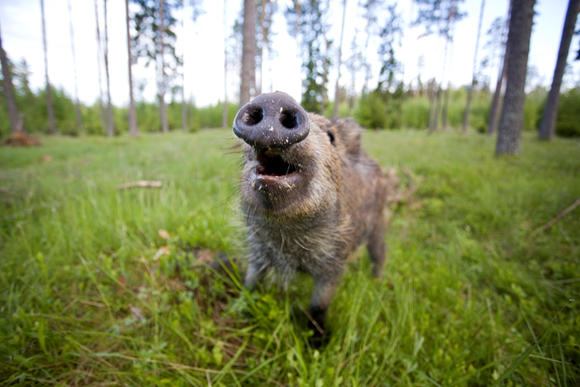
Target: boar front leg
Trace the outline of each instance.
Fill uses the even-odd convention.
[[[335,277],[325,278],[315,278],[314,288],[309,307],[311,316],[310,328],[314,329],[314,338],[320,338],[325,335],[324,329],[328,308],[330,304],[338,283],[340,279],[340,275],[336,275]]]
[[[367,248],[371,261],[373,264],[373,274],[375,278],[381,278],[383,274],[383,270],[385,263],[387,248],[384,236],[384,221],[382,215],[375,223],[368,240],[367,244]]]
[[[258,262],[254,260],[250,260],[245,274],[243,284],[245,288],[252,291],[257,281],[263,278],[266,272],[265,267],[262,262]]]

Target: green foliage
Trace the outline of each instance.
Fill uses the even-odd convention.
[[[396,4],[386,5],[387,17],[385,22],[380,32],[380,43],[378,50],[379,61],[381,65],[379,76],[378,90],[390,90],[395,81],[395,76],[401,73],[401,63],[395,57],[395,48],[400,41],[402,34],[402,19],[401,15],[397,13]]]
[[[315,112],[319,112],[321,108],[323,81],[323,71],[325,58],[323,58],[322,51],[323,47],[327,47],[332,43],[325,41],[323,30],[325,26],[322,18],[323,14],[320,0],[308,0],[300,2],[300,14],[298,15],[295,7],[288,7],[285,13],[288,27],[288,33],[297,39],[295,25],[298,23],[300,34],[300,47],[302,59],[302,65],[305,75],[302,83],[303,91],[301,105],[308,111]]]
[[[561,94],[558,109],[558,113],[555,130],[557,135],[565,137],[576,137],[580,136],[580,87],[576,87]]]
[[[429,111],[430,111],[428,98],[423,97],[406,100],[402,105],[402,125],[404,128],[427,129],[429,124]]]
[[[389,252],[384,280],[372,280],[367,252],[348,265],[327,316],[331,337],[324,349],[311,349],[305,314],[313,281],[300,274],[286,292],[266,283],[250,294],[240,287],[240,273],[214,274],[203,268],[191,269],[198,261],[191,253],[192,247],[223,251],[236,258],[244,256],[242,220],[235,207],[240,155],[226,151],[231,145],[231,130],[215,130],[186,135],[181,133],[142,135],[139,139],[91,137],[77,138],[44,136],[44,147],[26,149],[0,148],[1,180],[0,213],[0,379],[7,385],[60,385],[95,384],[198,386],[261,385],[332,386],[456,386],[525,385],[578,386],[580,317],[579,300],[580,218],[576,210],[543,233],[531,235],[580,196],[580,164],[577,141],[559,139],[547,145],[536,141],[532,133],[524,133],[524,153],[517,161],[494,157],[494,139],[472,134],[465,136],[449,133],[427,136],[421,131],[364,132],[364,148],[384,167],[408,168],[410,178],[403,178],[403,187],[419,186],[412,197],[395,207],[388,240]],[[116,190],[117,185],[138,179],[163,181],[162,189]],[[169,231],[168,242],[159,236],[158,229]],[[41,162],[46,154],[53,156],[52,162]]]
[[[27,133],[49,133],[46,100],[46,94],[44,90],[35,93],[28,89],[16,88],[16,102],[23,119],[23,127]],[[53,105],[56,127],[61,134],[76,136],[79,135],[77,127],[75,106],[73,100],[61,89],[53,88]],[[201,128],[216,128],[222,126],[222,103],[198,109],[193,103],[187,102],[186,107],[188,119],[188,131],[193,132]],[[157,104],[142,101],[136,103],[137,122],[141,133],[161,131],[160,113]],[[83,129],[83,133],[87,135],[106,135],[106,131],[102,126],[99,103],[88,106],[81,103],[81,113]],[[181,102],[172,102],[167,105],[169,126],[171,130],[182,130],[182,111]],[[113,115],[117,134],[128,133],[128,109],[124,107],[113,107]],[[0,136],[9,136],[10,130],[7,109],[2,93],[0,93]],[[232,123],[238,108],[237,104],[228,104],[228,122]],[[104,108],[105,120],[107,115],[105,103]]]
[[[385,128],[394,129],[405,128],[428,129],[430,108],[428,96],[408,98],[400,87],[393,93],[382,93],[374,92],[361,97],[354,113],[355,119],[363,126],[367,128]],[[486,93],[475,93],[471,105],[470,126],[479,132],[486,132],[490,106],[489,97]],[[456,128],[462,126],[465,109],[466,94],[464,89],[451,90],[448,109],[448,126]],[[442,120],[443,110],[442,108],[440,120]]]
[[[357,109],[354,113],[354,117],[361,126],[371,129],[383,129],[387,127],[387,107],[380,95],[376,92],[372,92],[362,96],[359,101]]]
[[[529,93],[526,96],[524,107],[523,130],[532,131],[537,131],[542,117],[543,111],[545,105],[545,101],[547,96],[547,92],[545,88],[541,87],[537,87]]]

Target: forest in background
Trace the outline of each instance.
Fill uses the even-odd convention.
[[[307,110],[323,114],[330,118],[353,116],[364,128],[375,129],[417,128],[430,130],[467,127],[482,133],[494,133],[496,128],[489,128],[492,115],[499,117],[492,106],[502,99],[495,90],[502,90],[501,80],[506,81],[506,74],[501,72],[495,89],[491,84],[491,72],[507,67],[506,51],[510,17],[498,18],[488,27],[480,24],[476,47],[482,46],[482,53],[475,52],[472,84],[454,88],[445,68],[450,67],[452,58],[447,52],[453,49],[455,25],[466,16],[462,10],[463,0],[414,0],[417,9],[414,23],[407,27],[424,29],[424,35],[436,35],[444,45],[443,72],[440,77],[422,80],[423,63],[416,78],[406,84],[402,79],[404,64],[398,56],[403,29],[400,12],[395,5],[382,0],[366,0],[358,4],[365,27],[359,32],[365,36],[365,44],[359,47],[353,39],[351,57],[342,58],[342,38],[328,36],[332,21],[327,17],[329,7],[342,5],[346,9],[346,1],[295,1],[293,6],[284,7],[272,0],[246,1],[224,44],[225,49],[224,77],[239,77],[239,103],[225,100],[212,106],[199,107],[184,95],[184,56],[176,51],[177,27],[184,22],[179,16],[186,13],[195,22],[203,12],[203,1],[127,0],[127,39],[130,58],[129,69],[138,61],[155,66],[157,77],[155,81],[158,89],[156,102],[134,99],[131,75],[129,106],[115,106],[110,102],[108,78],[107,0],[102,4],[104,11],[104,30],[99,30],[99,1],[94,1],[100,62],[99,79],[100,94],[92,105],[81,103],[77,98],[50,84],[46,67],[47,89],[31,90],[29,83],[30,70],[25,60],[15,63],[4,53],[9,71],[2,74],[3,81],[0,86],[0,136],[5,137],[18,125],[28,133],[44,133],[57,132],[68,135],[112,135],[130,132],[131,114],[136,117],[133,133],[165,131],[179,129],[188,133],[203,128],[229,127],[238,107],[262,91],[264,63],[276,53],[271,33],[274,13],[284,13],[290,35],[297,40],[303,63],[302,104]],[[580,136],[580,85],[570,78],[561,91],[554,133],[561,136]],[[538,82],[535,66],[528,66],[522,130],[539,130],[550,89]],[[371,39],[376,39],[380,72],[373,75],[369,52]],[[328,95],[330,68],[339,69],[334,98]],[[12,85],[18,119],[11,118],[6,86]],[[364,75],[364,86],[357,91],[355,79]],[[11,119],[17,122],[11,130]],[[481,15],[486,4],[482,1]],[[486,33],[480,38],[483,26]]]
[[[428,89],[421,96],[419,91],[399,86],[394,92],[373,92],[359,96],[354,99],[348,98],[345,90],[341,88],[339,112],[339,117],[352,116],[364,127],[370,129],[397,129],[404,128],[429,129],[429,106]],[[34,91],[28,86],[26,64],[22,62],[11,66],[15,87],[16,103],[23,120],[23,127],[27,133],[49,133],[45,90]],[[580,136],[580,86],[562,92],[556,124],[556,134],[565,137]],[[53,102],[56,125],[61,134],[75,136],[80,135],[77,125],[74,100],[61,89],[53,88]],[[212,106],[198,107],[192,101],[186,101],[186,110],[189,118],[187,128],[190,133],[200,129],[222,127],[222,102]],[[548,92],[545,87],[538,86],[526,95],[523,129],[527,131],[537,130],[540,123]],[[488,133],[488,120],[493,94],[485,87],[477,92],[471,107],[470,127],[481,133]],[[136,101],[136,111],[140,129],[144,132],[161,132],[161,124],[158,104],[145,101]],[[459,129],[463,121],[467,91],[467,87],[450,91],[448,114],[448,127]],[[84,135],[106,135],[106,129],[102,125],[99,114],[99,105],[97,101],[92,105],[80,104]],[[167,106],[169,130],[182,130],[182,112],[181,101],[173,97]],[[128,133],[128,106],[113,106],[113,114],[117,134]],[[5,137],[10,134],[10,124],[4,98],[4,87],[0,83],[0,136]],[[228,121],[231,125],[238,108],[238,103],[228,103]],[[325,109],[325,116],[332,117],[333,103],[329,103]]]

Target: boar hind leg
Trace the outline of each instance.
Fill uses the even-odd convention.
[[[314,290],[311,299],[309,308],[312,320],[310,322],[310,328],[314,330],[314,337],[321,337],[325,335],[324,328],[328,309],[336,288],[339,279],[339,275],[335,278],[315,278]]]
[[[373,264],[373,274],[376,279],[382,277],[384,264],[385,262],[387,246],[384,237],[384,224],[383,217],[380,217],[376,222],[372,230],[367,243],[367,248],[371,261]]]

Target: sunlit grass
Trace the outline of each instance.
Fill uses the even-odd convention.
[[[396,207],[388,241],[390,250],[383,282],[372,279],[366,252],[348,268],[333,300],[328,320],[331,340],[322,350],[310,349],[305,314],[312,280],[299,275],[287,292],[266,284],[251,294],[240,289],[238,275],[212,274],[206,269],[188,269],[193,263],[192,248],[227,252],[232,258],[244,257],[242,222],[237,213],[237,186],[240,159],[230,131],[214,130],[192,134],[148,135],[134,141],[128,138],[43,138],[44,147],[26,149],[0,148],[0,353],[0,384],[5,385],[159,385],[440,386],[473,386],[504,385],[573,386],[579,384],[580,333],[579,295],[580,289],[580,208],[543,233],[529,236],[580,197],[580,147],[577,141],[536,142],[531,135],[525,138],[520,158],[494,158],[494,140],[483,136],[440,133],[430,136],[418,131],[366,132],[363,138],[366,150],[385,167],[408,168],[418,188],[411,200]],[[162,180],[162,189],[116,190],[117,185],[136,180]],[[168,244],[171,255],[158,254],[158,248]],[[159,228],[170,232],[169,242],[158,235]]]

